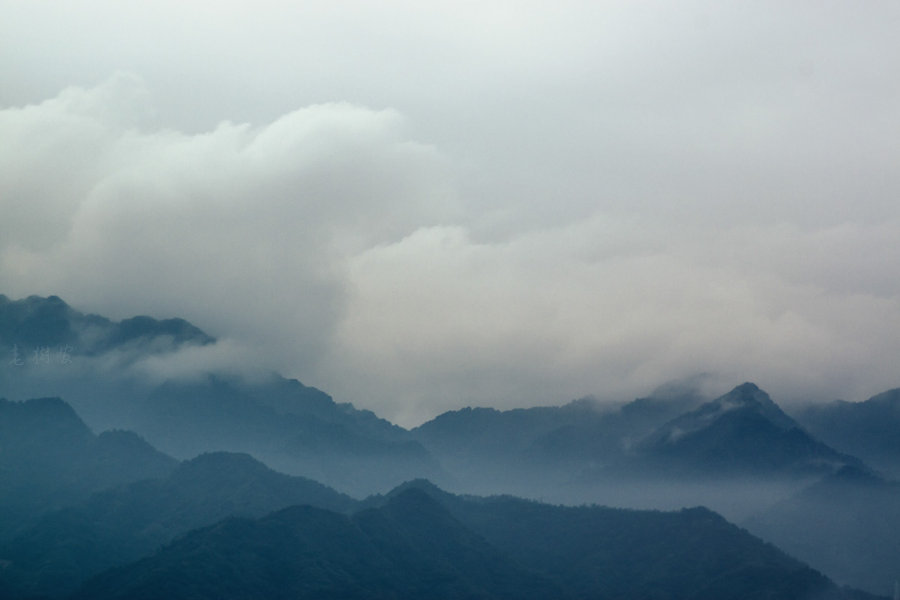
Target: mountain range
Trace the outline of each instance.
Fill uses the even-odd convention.
[[[797,410],[790,417],[760,387],[748,382],[717,398],[707,398],[689,386],[667,385],[644,398],[609,406],[588,398],[560,406],[508,410],[469,408],[445,413],[409,431],[313,388],[274,373],[199,372],[162,381],[145,378],[135,366],[147,358],[215,344],[217,340],[184,320],[137,317],[118,322],[79,312],[55,297],[13,300],[0,296],[0,394],[19,400],[0,402],[0,597],[63,597],[80,589],[80,597],[229,597],[222,585],[239,595],[270,580],[283,582],[265,593],[323,596],[327,588],[346,598],[370,587],[375,597],[412,597],[430,588],[434,597],[541,597],[809,597],[861,597],[741,531],[710,510],[715,510],[842,584],[885,595],[900,574],[897,547],[887,532],[900,531],[897,485],[891,478],[900,470],[898,392],[893,390],[862,403],[835,402]],[[364,555],[302,533],[308,530],[359,543]],[[617,539],[626,559],[592,538]],[[698,557],[696,566],[677,562],[679,552]],[[449,545],[433,548],[435,532],[443,531]],[[651,531],[667,532],[670,547],[651,535]],[[482,496],[512,493],[532,500]],[[322,553],[319,562],[309,563],[310,552]],[[285,574],[287,560],[300,571]],[[241,539],[256,550],[248,556]],[[705,555],[702,545],[719,549]]]
[[[68,404],[58,398],[42,398],[19,403],[0,399],[0,530],[0,539],[7,537],[45,512],[82,500],[99,490],[118,484],[167,475],[177,467],[177,461],[158,451],[133,432],[110,431],[95,435]]]
[[[861,466],[861,461],[851,456],[842,454],[810,436],[797,422],[782,411],[765,392],[752,383],[745,383],[722,396],[668,422],[643,439],[638,448],[637,459],[667,475],[704,477],[769,476],[785,475],[791,477],[832,473],[848,465]]]
[[[791,554],[846,584],[868,589],[879,587],[875,582],[881,582],[881,589],[885,589],[891,580],[896,580],[900,565],[900,483],[887,480],[869,471],[852,467],[846,467],[755,515],[743,523],[751,532],[773,542]]]
[[[153,553],[158,547],[191,530],[232,516],[257,517],[291,505],[307,505],[343,512],[353,509],[358,501],[314,481],[273,471],[247,454],[211,453],[181,463],[166,477],[149,479],[105,489],[82,501],[46,513],[30,527],[23,528],[11,539],[0,545],[0,558],[10,561],[0,578],[7,586],[28,594],[59,595],[73,590],[88,577]]]
[[[900,477],[900,434],[900,388],[884,392],[862,402],[837,401],[804,407],[795,416],[812,435],[835,448],[858,457],[870,465],[894,478]]]
[[[291,507],[256,520],[232,518],[185,535],[147,559],[104,573],[87,582],[74,598],[335,598],[577,598],[600,597],[635,598],[782,598],[786,599],[865,598],[865,594],[837,587],[820,574],[743,531],[706,509],[693,509],[672,513],[652,513],[590,507],[557,507],[508,498],[464,499],[419,485],[409,485],[390,493],[377,507],[364,508],[350,516],[306,506]]]
[[[184,377],[159,381],[134,366],[149,356],[173,356],[186,348],[215,344],[215,339],[182,319],[157,320],[143,315],[118,322],[77,311],[57,297],[29,297],[15,302],[0,294],[0,351],[6,351],[8,359],[0,364],[0,397],[24,399],[39,396],[64,396],[94,430],[123,429],[134,431],[164,452],[180,460],[219,450],[250,453],[284,472],[305,475],[358,495],[388,489],[412,477],[443,478],[439,463],[407,431],[348,403],[336,403],[327,393],[271,372],[254,373],[250,378],[234,373],[196,371]]]
[[[137,469],[133,475],[148,477],[135,482],[116,483],[83,499],[74,495],[66,507],[50,510],[0,543],[0,593],[3,597],[94,598],[380,597],[489,598],[671,597],[866,598],[865,594],[838,587],[825,577],[703,508],[664,513],[587,506],[566,508],[509,497],[482,498],[450,494],[421,479],[360,502],[308,479],[279,474],[245,454],[211,453],[177,464],[165,459],[159,473]],[[56,434],[56,456],[73,455],[102,436],[57,435],[64,431],[84,431],[86,427],[62,400],[5,403],[8,411],[29,416],[15,422],[20,436],[33,437],[42,430]],[[106,456],[89,452],[64,467],[104,473]],[[125,464],[136,467],[149,446],[138,438],[133,454],[118,457]],[[31,458],[20,452],[7,463],[16,473]],[[4,448],[16,441],[6,428],[2,441]]]

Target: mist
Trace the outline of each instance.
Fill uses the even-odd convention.
[[[859,600],[885,593],[898,575],[900,513],[897,369],[900,352],[900,175],[895,164],[900,151],[900,8],[894,4],[649,2],[463,3],[234,1],[216,4],[87,0],[76,4],[0,1],[0,449],[0,597],[217,597],[243,595],[434,597],[797,597]]]
[[[664,381],[709,371],[723,392],[736,381],[757,380],[786,402],[864,399],[894,385],[898,341],[897,175],[889,157],[897,155],[897,86],[884,74],[896,70],[895,10],[888,5],[792,7],[763,3],[748,7],[563,3],[558,7],[412,7],[400,1],[346,12],[326,5],[247,7],[116,6],[97,0],[77,10],[18,4],[7,8],[1,64],[10,77],[0,94],[0,203],[0,288],[11,297],[58,294],[81,310],[121,318],[137,314],[185,318],[270,366],[410,427],[459,406],[551,405],[587,395],[617,401],[632,399]],[[203,35],[184,28],[203,22]]]

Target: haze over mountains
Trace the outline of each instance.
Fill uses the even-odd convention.
[[[191,360],[180,353],[215,342],[213,338],[180,319],[158,320],[142,316],[116,323],[95,315],[84,315],[56,297],[45,298],[31,297],[16,302],[0,295],[0,345],[8,356],[1,367],[0,396],[23,399],[44,396],[62,396],[97,430],[117,428],[136,431],[161,450],[179,459],[190,458],[201,452],[220,450],[247,452],[284,471],[305,475],[359,494],[385,490],[409,478],[439,475],[439,467],[426,451],[401,428],[349,404],[337,404],[326,393],[270,372],[256,370],[250,375],[192,370],[177,378],[165,379],[153,370],[159,360]]]
[[[167,598],[309,597],[566,598],[602,596],[654,598],[682,597],[851,599],[869,596],[836,587],[822,575],[704,509],[660,513],[593,507],[558,507],[507,497],[484,499],[451,495],[422,480],[405,485],[387,494],[358,502],[310,481],[273,472],[246,455],[217,453],[184,462],[168,475],[116,486],[60,510],[50,511],[0,544],[0,592],[4,597]],[[22,412],[42,414],[43,400],[18,405]],[[71,435],[46,442],[62,451],[73,446]],[[62,431],[60,415],[49,415],[37,428],[55,424]],[[142,479],[149,473],[136,469],[131,476]],[[78,421],[65,420],[73,429]]]
[[[0,409],[0,600],[129,597],[325,596],[515,598],[792,598],[890,596],[898,581],[900,381],[900,84],[900,3],[888,2],[426,2],[182,2],[31,2],[0,0]]]
[[[409,431],[310,387],[272,373],[196,371],[163,378],[157,361],[216,344],[215,339],[183,320],[139,317],[118,322],[78,312],[57,297],[12,300],[0,295],[0,398],[0,490],[0,592],[11,597],[238,597],[255,590],[273,597],[321,597],[325,590],[348,597],[422,597],[586,597],[596,594],[627,598],[710,597],[864,597],[841,584],[886,596],[900,572],[896,531],[900,531],[900,487],[892,479],[900,469],[900,453],[891,432],[900,431],[900,396],[895,389],[863,403],[824,404],[787,414],[758,386],[747,382],[712,400],[689,388],[664,387],[648,397],[609,406],[585,398],[562,406],[499,411],[483,407],[451,411]],[[432,484],[458,494],[517,494],[534,500],[482,499],[443,492]],[[556,508],[533,499],[565,504],[604,504],[620,508]],[[627,508],[678,510],[698,506],[709,507],[669,513],[621,510]],[[750,530],[740,530],[709,509]]]

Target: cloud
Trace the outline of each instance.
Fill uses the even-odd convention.
[[[0,289],[8,295],[59,294],[78,308],[120,318],[138,314],[185,317],[279,370],[408,425],[445,409],[470,404],[505,406],[560,402],[588,394],[620,400],[646,393],[666,380],[710,371],[723,389],[753,379],[780,401],[799,396],[857,399],[897,385],[900,265],[895,241],[900,233],[900,176],[893,163],[900,150],[900,86],[888,74],[900,68],[895,7],[826,5],[671,3],[441,4],[426,9],[401,1],[347,8],[319,3],[195,6],[161,2],[138,8],[95,0],[85,9],[19,3],[4,19],[0,64],[10,76],[0,95]],[[106,79],[116,67],[139,73]],[[220,360],[233,365],[239,352],[229,350]]]
[[[170,130],[152,131],[123,126],[119,106],[130,103],[139,80],[121,74],[95,89],[71,89],[40,105],[2,110],[0,135],[12,142],[3,161],[3,209],[12,213],[2,237],[2,286],[13,294],[57,293],[73,304],[121,317],[136,313],[181,315],[218,334],[232,335],[262,347],[278,369],[314,362],[345,309],[344,257],[362,248],[403,236],[424,221],[440,220],[452,211],[452,198],[442,157],[432,148],[406,138],[402,116],[392,111],[375,111],[347,104],[318,105],[299,109],[265,126],[223,123],[210,132],[192,135]]]
[[[649,391],[662,382],[705,370],[715,374],[719,392],[745,379],[758,381],[780,400],[858,398],[897,384],[886,357],[900,354],[897,332],[900,303],[896,289],[857,280],[853,271],[866,268],[868,253],[841,254],[848,247],[890,252],[900,224],[805,232],[780,227],[683,232],[596,216],[570,226],[525,234],[504,243],[477,243],[460,227],[425,227],[399,242],[374,248],[354,258],[349,275],[356,285],[337,343],[348,378],[329,373],[330,390],[349,393],[356,376],[369,382],[368,394],[404,422],[418,422],[432,413],[470,403],[512,406],[559,402],[589,394],[624,400]],[[898,272],[897,265],[880,261],[881,272]]]

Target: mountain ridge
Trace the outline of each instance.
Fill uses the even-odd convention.
[[[877,394],[862,402],[835,401],[827,404],[803,407],[794,415],[808,430],[827,443],[843,451],[861,458],[871,465],[895,478],[900,478],[900,436],[896,435],[900,429],[900,387]]]
[[[57,297],[11,301],[3,295],[0,302],[0,346],[13,339],[23,360],[0,363],[0,395],[20,396],[32,386],[51,393],[31,397],[67,397],[32,401],[30,424],[3,417],[3,410],[21,412],[19,404],[0,403],[0,464],[14,456],[5,449],[17,446],[23,460],[16,473],[32,473],[44,479],[13,490],[14,479],[0,477],[0,542],[32,525],[47,511],[76,509],[67,523],[77,532],[85,523],[75,518],[87,499],[111,486],[133,487],[134,495],[157,498],[159,484],[132,481],[148,473],[146,465],[156,464],[158,480],[173,472],[178,462],[155,454],[158,446],[185,459],[216,451],[245,452],[282,473],[307,476],[359,496],[391,490],[404,481],[425,477],[456,493],[510,494],[568,504],[604,503],[619,507],[669,509],[704,504],[738,522],[752,512],[761,513],[809,488],[808,496],[827,514],[841,506],[823,504],[815,483],[841,473],[843,487],[864,498],[859,510],[878,515],[883,503],[864,465],[845,444],[863,436],[880,463],[874,465],[883,477],[900,466],[900,448],[896,448],[895,408],[900,407],[899,390],[890,390],[862,403],[821,407],[819,424],[841,435],[819,438],[815,420],[801,410],[790,418],[763,390],[749,381],[714,399],[703,397],[692,384],[664,386],[647,397],[616,405],[601,406],[586,398],[560,406],[499,410],[470,408],[446,413],[410,432],[349,403],[337,403],[327,393],[273,373],[246,376],[212,371],[148,386],[130,371],[102,368],[216,341],[184,320],[136,317],[118,322],[116,335],[99,335],[97,345],[69,349],[71,363],[42,363],[48,340],[68,348],[83,332],[103,332],[112,322],[100,316],[79,314]],[[217,490],[223,502],[212,501],[210,514],[240,513],[243,506],[260,506],[273,489],[246,483],[264,476],[247,456],[231,463],[233,477],[205,480],[202,471],[182,477],[185,491],[195,484]],[[4,430],[5,422],[30,431],[42,418],[50,424],[30,440]],[[858,433],[878,423],[878,435],[862,436]],[[195,462],[215,467],[215,453]],[[41,353],[30,354],[28,339],[41,345]],[[829,575],[842,572],[834,564],[822,563]],[[823,527],[821,546],[836,532]],[[875,592],[878,583],[853,579]],[[113,364],[99,359],[107,356],[127,358]],[[781,532],[798,533],[785,522]],[[248,493],[243,501],[229,494]],[[827,517],[839,525],[841,516]],[[26,329],[33,338],[19,336]]]
[[[14,589],[20,594],[58,594],[73,590],[87,578],[108,569],[152,554],[157,548],[194,529],[210,525],[227,517],[260,517],[275,510],[298,504],[311,505],[346,514],[358,505],[353,499],[310,479],[275,472],[249,455],[219,452],[206,454],[181,462],[172,473],[162,478],[147,479],[97,492],[84,500],[45,514],[30,527],[21,529],[16,537],[0,546],[0,559],[8,565],[0,571],[0,588]]]
[[[832,472],[844,465],[862,465],[861,461],[837,451],[811,437],[799,424],[780,409],[769,396],[753,383],[744,383],[716,399],[670,421],[645,438],[639,446],[639,461],[654,467],[681,474],[744,474],[821,473]]]
[[[559,507],[511,498],[465,498],[446,493],[422,479],[394,490],[373,505],[349,516],[306,506],[293,506],[255,520],[232,518],[185,535],[147,559],[104,573],[89,581],[73,598],[200,598],[235,598],[251,596],[305,598],[559,598],[611,597],[657,600],[684,598],[827,600],[873,598],[865,594],[837,587],[824,576],[705,509],[696,508],[670,513],[589,507]]]
[[[144,478],[164,475],[175,468],[177,461],[161,453],[134,433],[112,432],[96,436],[79,417],[72,407],[59,398],[43,398],[20,402],[0,399],[0,470],[4,475],[0,481],[0,540],[9,535],[24,524],[29,523],[42,512],[80,500],[103,488]]]

